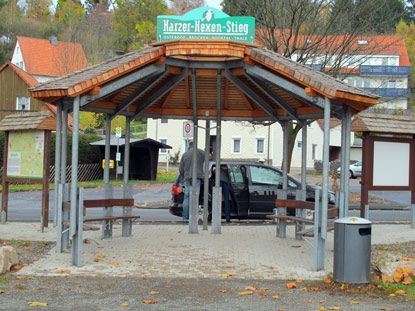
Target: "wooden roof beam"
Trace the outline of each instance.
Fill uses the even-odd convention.
[[[169,101],[171,97],[172,97],[176,90],[178,86],[177,84],[168,94],[164,100],[161,106],[163,108],[165,108]]]
[[[87,94],[81,96],[80,101],[80,107],[84,106],[96,101],[102,100],[104,98],[121,90],[129,85],[133,84],[158,74],[162,74],[165,70],[165,66],[152,65],[148,65],[136,71],[130,73],[116,80],[111,81],[102,86],[101,87],[99,94],[93,95]]]
[[[116,110],[112,116],[111,115],[111,120],[121,113],[122,110],[127,110],[129,106],[133,103],[150,89],[151,89],[158,80],[167,75],[167,73],[163,73],[155,76],[149,79],[143,84],[138,88],[120,104],[118,106]]]
[[[171,79],[159,89],[156,91],[148,98],[141,104],[137,107],[136,111],[132,118],[134,118],[153,104],[170,90],[176,86],[179,83],[188,75],[187,70],[182,70],[181,74],[175,76]]]
[[[272,117],[276,120],[280,119],[279,118],[277,111],[272,107],[264,100],[253,91],[250,87],[245,84],[237,77],[233,76],[232,72],[229,69],[225,70],[225,76],[238,88],[248,97],[252,100],[258,105]]]

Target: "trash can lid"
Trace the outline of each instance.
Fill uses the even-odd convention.
[[[360,225],[363,224],[370,224],[372,223],[368,220],[363,218],[355,217],[346,217],[335,220],[335,223],[350,224]]]

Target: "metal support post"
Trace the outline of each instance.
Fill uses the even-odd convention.
[[[348,171],[350,163],[350,152],[351,130],[351,107],[347,105],[346,110],[345,121],[346,127],[346,131],[345,136],[346,134],[345,143],[346,143],[345,148],[345,164],[347,168],[347,172]],[[344,191],[345,195],[344,200],[344,217],[348,217],[349,207],[349,182],[350,182],[348,173],[344,175],[345,180],[344,187]]]
[[[192,181],[190,201],[189,224],[189,233],[198,233],[198,220],[197,213],[198,215],[199,196],[197,184],[197,173],[198,139],[198,126],[197,105],[196,82],[196,74],[195,69],[192,69],[192,86],[193,108],[193,114],[194,132],[193,137],[192,172]]]
[[[112,199],[112,186],[109,182],[110,178],[110,158],[111,126],[111,118],[110,114],[106,114],[106,122],[105,145],[105,156],[104,179],[104,195],[105,199]],[[103,222],[102,227],[102,238],[108,238],[112,237],[112,222]],[[113,212],[112,207],[104,207],[104,217],[109,217],[113,216]]]
[[[81,259],[82,261],[82,256],[83,234],[83,213],[84,189],[82,188],[77,188],[78,196],[76,215],[77,222],[76,231],[74,235],[73,234],[73,239],[72,244],[73,242],[72,257],[72,264],[77,266],[81,266],[82,264]]]
[[[68,114],[69,116],[68,107],[64,107],[62,122],[62,148],[61,157],[62,155],[61,164],[61,183],[64,185],[62,189],[63,192],[62,197],[62,201],[69,201],[70,197],[70,184],[67,184],[67,172],[66,174],[67,166],[67,157],[68,123]],[[65,249],[69,248],[69,230],[67,225],[62,225],[63,235],[62,247]],[[63,219],[62,217],[63,222],[69,222],[69,211],[64,209],[63,214]]]
[[[221,70],[218,70],[217,81],[217,115],[216,120],[217,124],[216,133],[216,156],[215,167],[216,171],[215,176],[215,186],[213,190],[213,196],[212,219],[212,227],[211,234],[221,234],[222,202],[222,193],[220,185],[220,167],[221,145],[221,103],[220,96],[221,74]]]
[[[345,113],[342,115],[341,132],[341,160],[340,165],[341,169],[340,178],[340,197],[338,201],[339,213],[339,218],[345,217],[344,203],[345,195],[345,184],[347,181],[345,177],[349,175],[345,173],[345,171],[347,166],[345,158],[346,158],[345,153],[346,155],[346,133],[347,129]],[[346,112],[346,108],[344,108],[344,112]]]
[[[410,218],[411,216],[410,223],[410,227],[411,229],[415,229],[415,204],[411,204],[411,209],[410,216],[411,214]]]
[[[321,212],[320,191],[318,188],[315,192],[315,203],[314,226],[313,250],[313,265],[314,271],[324,270],[325,246],[325,239],[322,238],[321,233]]]
[[[131,118],[127,116],[126,118],[125,133],[124,156],[123,184],[123,198],[132,198],[132,193],[131,188],[128,184],[129,176],[130,150],[130,130]],[[132,219],[123,219],[122,224],[122,236],[127,237],[131,235],[132,231]],[[128,207],[123,207],[123,216],[132,216],[132,207],[130,206]]]
[[[209,159],[210,137],[210,120],[208,119],[206,120],[205,141],[205,156],[204,189],[203,210],[203,230],[208,230],[208,213],[209,215],[208,206],[209,184]],[[209,112],[207,111],[206,110],[206,114],[207,118],[209,116]]]
[[[323,163],[322,190],[321,213],[321,234],[323,239],[327,239],[327,224],[328,202],[329,175],[329,156],[330,134],[330,121],[331,111],[330,113],[331,104],[330,100],[326,96],[325,100],[324,113],[324,131],[323,154]]]
[[[368,220],[369,220],[369,204],[366,204],[365,207],[365,217],[364,218]]]
[[[72,161],[71,184],[71,200],[70,223],[70,235],[74,236],[76,232],[77,220],[76,213],[77,215],[77,193],[78,171],[78,165],[79,143],[79,125],[80,103],[80,98],[78,95],[73,102],[73,122],[72,145]]]
[[[298,198],[304,201],[306,201],[306,188],[307,182],[306,184],[307,174],[307,120],[302,121],[302,155],[301,178],[301,193],[296,195]],[[305,217],[306,210],[302,209],[297,209],[296,211],[296,215],[300,217]],[[297,229],[300,231],[305,229],[305,224],[303,223],[297,223]],[[296,236],[296,240],[301,240],[304,239],[300,236]]]
[[[288,168],[288,124],[287,120],[282,122],[283,134],[283,188],[283,192],[282,199],[287,199],[288,177],[288,172],[287,174]],[[286,238],[286,220],[279,219],[278,223],[278,231],[279,229],[278,236],[281,238]],[[283,207],[284,208],[278,208],[278,215],[286,215],[287,213],[287,209]]]
[[[55,178],[54,183],[55,181],[54,198],[54,220],[53,224],[55,228],[58,224],[57,217],[58,211],[58,194],[60,181],[61,161],[61,143],[62,139],[61,135],[62,123],[62,108],[63,104],[60,100],[57,105],[56,129],[55,152]]]

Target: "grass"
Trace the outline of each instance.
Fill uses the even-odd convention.
[[[158,168],[157,179],[153,181],[143,180],[130,180],[128,184],[147,184],[168,183],[173,183],[177,174],[177,170],[170,169],[168,172],[166,169]],[[42,189],[42,184],[26,184],[24,185],[10,185],[9,188],[10,191],[23,191],[38,190]],[[77,186],[84,187],[97,187],[105,185],[103,180],[94,180],[96,181],[79,182]],[[124,180],[119,180],[117,181],[113,180],[109,183],[116,185],[122,185]],[[50,189],[54,189],[54,184],[52,183],[49,185]],[[1,185],[0,190],[2,190]]]
[[[8,284],[9,281],[4,277],[1,277],[0,275],[0,284]]]
[[[387,283],[378,282],[380,283],[376,286],[380,289],[382,289],[390,295],[388,296],[392,298],[397,297],[402,297],[401,295],[395,294],[396,291],[401,290],[405,291],[406,293],[404,297],[407,300],[415,300],[415,284],[406,285],[399,283],[385,282]],[[415,277],[412,277],[412,279],[415,279]]]

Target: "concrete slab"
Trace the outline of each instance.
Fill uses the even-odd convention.
[[[286,239],[276,238],[274,225],[227,225],[222,227],[222,234],[216,235],[199,227],[199,234],[188,234],[188,226],[178,224],[161,225],[135,224],[133,228],[133,236],[126,238],[121,237],[121,225],[115,225],[113,238],[102,240],[100,231],[84,231],[84,237],[89,243],[83,243],[82,267],[71,266],[71,250],[58,254],[54,248],[43,258],[18,272],[19,275],[63,275],[67,274],[90,275],[139,276],[173,278],[177,277],[188,278],[208,278],[219,279],[225,276],[232,278],[282,279],[321,279],[333,271],[333,233],[329,233],[326,245],[325,271],[312,272],[313,260],[312,238],[307,241],[295,241],[294,236],[294,226],[288,226]],[[39,224],[15,223],[0,225],[0,236],[4,239],[15,239],[49,241],[56,241],[56,229],[50,228],[43,233],[39,229]],[[396,242],[410,241],[415,239],[414,230],[409,229],[409,225],[372,225],[372,244],[386,244]],[[71,272],[58,273],[63,270],[68,270]]]

